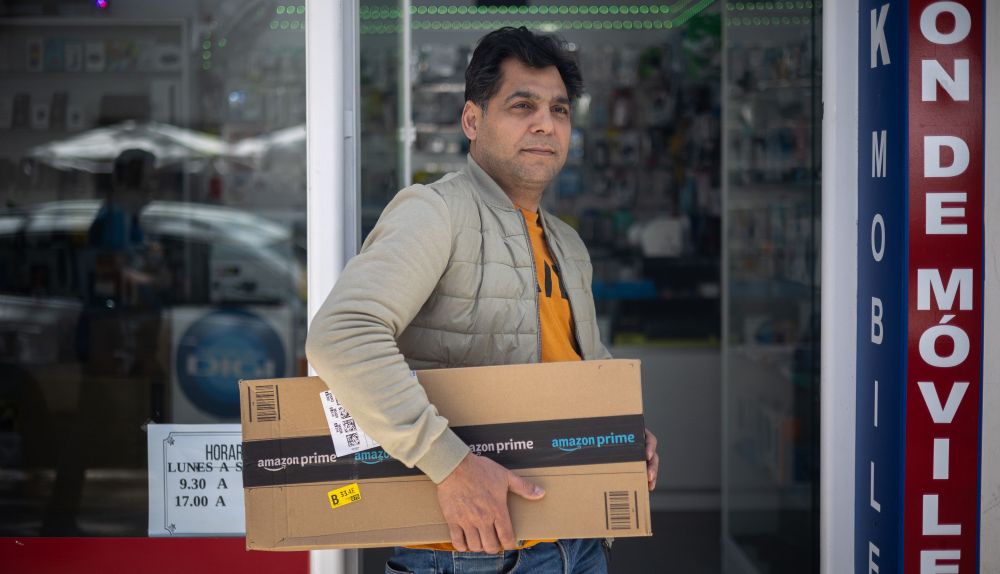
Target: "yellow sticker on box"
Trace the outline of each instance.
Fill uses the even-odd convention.
[[[328,492],[328,499],[333,509],[340,508],[354,502],[361,500],[360,488],[356,482],[351,484]]]

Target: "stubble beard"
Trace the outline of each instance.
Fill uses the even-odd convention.
[[[554,163],[548,166],[528,166],[523,163],[514,161],[512,171],[515,178],[521,183],[522,187],[533,187],[537,188],[541,191],[545,189],[558,174],[561,169],[561,164]]]
[[[477,161],[480,165],[508,194],[515,190],[536,193],[540,196],[561,170],[563,162],[554,162],[549,166],[530,166],[516,156],[510,159],[501,158],[488,146],[480,146]],[[523,152],[517,151],[518,155]]]

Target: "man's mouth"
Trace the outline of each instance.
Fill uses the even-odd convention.
[[[524,149],[521,151],[528,153],[548,157],[552,157],[558,154],[552,148],[542,147],[529,147]]]

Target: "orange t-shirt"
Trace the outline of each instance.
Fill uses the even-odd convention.
[[[577,361],[582,360],[576,348],[572,324],[572,313],[568,298],[562,287],[558,267],[554,262],[548,247],[538,213],[519,208],[525,220],[530,239],[536,271],[538,295],[538,308],[541,330],[541,362]],[[412,546],[410,548],[453,551],[454,547],[449,543]],[[554,540],[530,540],[522,542],[518,549],[528,548],[542,542],[554,542]]]
[[[532,248],[538,284],[538,308],[541,330],[541,362],[577,361],[582,359],[576,348],[572,322],[572,312],[568,298],[561,284],[560,271],[549,250],[538,213],[519,208],[526,222]]]

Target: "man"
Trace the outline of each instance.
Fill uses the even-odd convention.
[[[480,40],[466,72],[466,101],[460,121],[471,146],[467,167],[430,185],[415,185],[400,191],[387,207],[359,253],[348,264],[312,324],[306,346],[309,361],[361,425],[393,457],[426,473],[438,486],[438,498],[451,535],[451,544],[419,549],[397,549],[386,572],[508,572],[515,566],[524,572],[607,572],[602,540],[515,541],[507,508],[507,491],[533,501],[545,495],[542,489],[486,458],[473,456],[431,404],[409,369],[444,368],[570,360],[611,358],[599,338],[591,289],[592,268],[586,248],[573,229],[538,208],[542,194],[564,165],[569,145],[571,104],[583,88],[578,66],[553,38],[533,34],[524,27],[499,29]],[[655,485],[658,462],[655,438],[646,431],[649,489]]]

